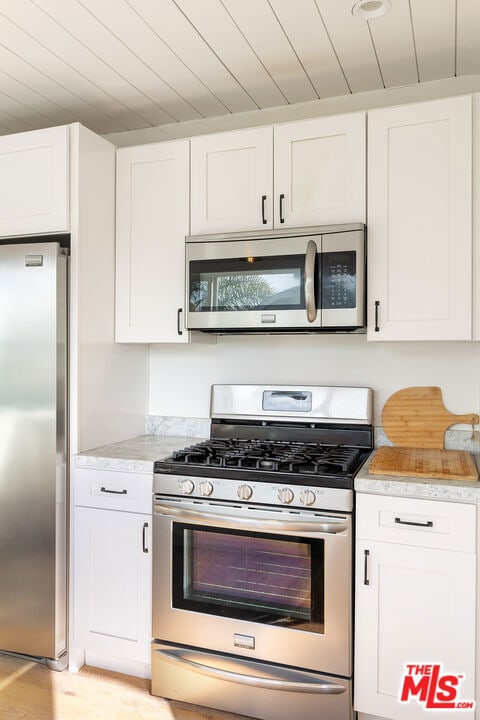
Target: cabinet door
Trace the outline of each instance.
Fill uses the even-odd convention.
[[[77,507],[75,513],[74,581],[75,609],[75,645],[93,653],[146,663],[150,663],[151,623],[151,588],[150,515]]]
[[[189,140],[184,140],[121,149],[117,150],[117,221],[116,244],[116,342],[188,342],[188,334],[183,330],[185,291],[185,237],[189,231]]]
[[[368,340],[465,340],[471,338],[472,212],[472,114],[471,97],[457,97],[369,112],[369,178],[368,182],[369,294]]]
[[[442,664],[444,674],[462,675],[457,700],[474,700],[475,648],[475,555],[471,554],[361,540],[357,543],[356,583],[355,709],[361,712],[394,720],[418,720],[422,717],[438,720],[445,720],[445,710],[426,710],[416,697],[404,704],[399,701],[406,664]],[[474,710],[462,710],[462,719],[473,720]]]
[[[274,129],[274,193],[275,197],[274,222],[275,227],[299,227],[340,223],[365,222],[366,202],[365,194],[366,184],[366,146],[365,113],[355,113],[345,115],[277,125]]]
[[[273,228],[273,131],[272,127],[265,127],[197,137],[191,139],[191,234],[219,233]]]
[[[0,137],[0,236],[9,236],[35,234],[65,232],[69,231],[68,175],[69,171],[68,152],[68,126],[62,126]]]

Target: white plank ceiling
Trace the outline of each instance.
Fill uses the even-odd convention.
[[[368,23],[351,14],[352,0],[0,0],[0,134],[8,133],[79,121],[99,133],[112,133],[301,102],[464,75],[480,73],[480,0],[393,0],[390,14]]]

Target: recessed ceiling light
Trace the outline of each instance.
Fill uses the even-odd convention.
[[[365,20],[372,20],[386,15],[391,9],[391,0],[357,0],[352,7],[352,14]]]

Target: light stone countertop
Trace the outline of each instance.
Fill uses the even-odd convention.
[[[354,485],[356,491],[375,494],[439,500],[480,504],[480,481],[445,480],[431,478],[405,477],[385,475],[370,474],[368,469],[373,456],[373,452],[355,478]],[[478,469],[480,454],[473,454]]]
[[[119,470],[128,472],[153,473],[153,464],[155,460],[160,460],[170,456],[172,452],[202,442],[203,438],[184,436],[143,435],[117,443],[100,447],[74,456],[74,467],[107,470]],[[373,454],[372,454],[355,477],[355,491],[376,494],[472,503],[480,504],[480,481],[445,480],[428,478],[371,475],[368,470]],[[478,468],[480,465],[480,454],[473,454]]]
[[[96,448],[74,456],[74,466],[78,468],[109,470],[119,470],[129,472],[153,473],[153,464],[155,460],[161,460],[171,455],[173,451],[182,449],[191,445],[197,444],[203,440],[198,437],[176,436],[143,435],[117,443]]]

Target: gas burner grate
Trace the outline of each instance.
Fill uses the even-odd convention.
[[[323,446],[313,443],[295,442],[291,443],[271,441],[233,439],[235,440],[211,440],[174,452],[171,460],[175,463],[181,463],[194,466],[208,466],[226,468],[253,469],[263,471],[290,473],[305,473],[319,476],[328,475],[348,475],[355,470],[361,453],[359,449],[340,446]]]

